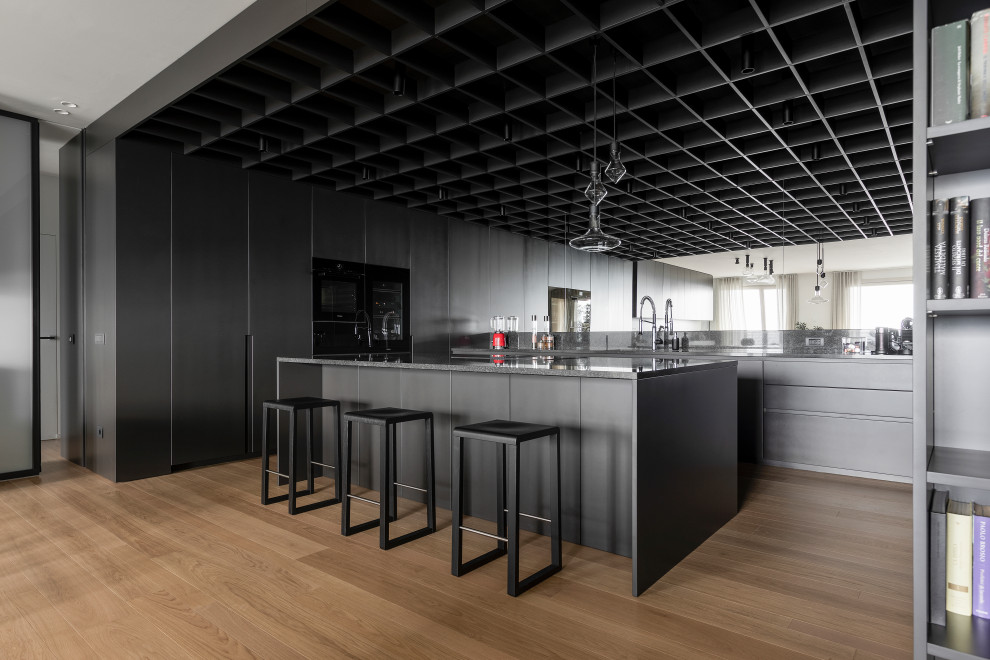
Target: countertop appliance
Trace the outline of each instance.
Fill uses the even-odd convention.
[[[879,355],[896,355],[901,353],[901,341],[900,332],[898,329],[886,327],[877,327],[875,330],[875,347],[874,354]]]

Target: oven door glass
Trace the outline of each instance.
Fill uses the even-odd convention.
[[[342,321],[354,321],[356,313],[362,308],[361,304],[362,284],[359,279],[339,279],[322,277],[317,280],[317,320]]]
[[[386,340],[386,331],[388,341],[403,341],[406,336],[406,327],[407,321],[403,304],[405,292],[405,284],[401,282],[373,279],[371,289],[372,325],[375,340]]]

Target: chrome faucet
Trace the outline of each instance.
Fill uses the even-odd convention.
[[[657,344],[657,324],[655,303],[650,296],[644,295],[641,299],[639,313],[639,334],[642,335],[644,322],[646,323],[650,323],[652,327],[652,341],[651,345],[653,350],[656,350]],[[651,320],[645,320],[643,317],[643,309],[646,302],[650,303],[652,311],[652,316]]]
[[[388,325],[388,320],[390,316],[396,316],[396,311],[389,311],[384,315],[382,323],[382,333],[385,340],[385,350],[388,351],[389,350],[388,345],[389,334]]]
[[[673,321],[673,306],[672,301],[669,297],[665,302],[664,321],[664,332],[663,341],[665,347],[671,347],[671,336],[674,332]]]
[[[371,349],[373,345],[372,340],[371,321],[370,317],[366,311],[362,309],[357,311],[355,314],[355,335],[360,336],[358,321],[359,316],[363,315],[365,320],[365,330],[367,337],[368,348]]]

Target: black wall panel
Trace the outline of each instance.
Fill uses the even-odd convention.
[[[364,263],[366,255],[365,246],[366,231],[365,214],[366,200],[355,195],[339,193],[317,186],[313,186],[313,256],[325,258]]]
[[[251,421],[248,446],[251,451],[260,451],[263,401],[276,398],[276,358],[280,356],[306,356],[312,353],[311,244],[310,238],[312,191],[310,186],[259,173],[251,173],[249,198],[250,252],[250,333],[253,339],[251,370],[253,375]]]
[[[83,200],[83,135],[79,134],[68,142],[59,152],[59,338],[59,383],[61,456],[80,465],[84,463],[84,420],[83,399],[85,374],[83,356],[85,335],[83,325],[83,293],[82,284],[83,244],[82,240]]]
[[[173,405],[172,465],[179,465],[242,455],[246,449],[246,338],[249,331],[248,308],[248,172],[202,159],[175,157],[173,163],[172,273]]]
[[[121,139],[117,147],[117,412],[117,481],[139,479],[168,472],[171,464],[171,414],[170,405],[171,377],[170,290],[171,286],[170,209],[171,153],[167,150]]]

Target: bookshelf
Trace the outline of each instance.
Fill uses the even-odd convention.
[[[954,499],[990,504],[990,395],[990,353],[984,346],[990,339],[990,299],[929,300],[929,204],[932,199],[957,196],[990,197],[990,148],[990,118],[971,119],[948,125],[930,126],[930,28],[970,17],[973,12],[990,7],[990,0],[914,0],[914,126],[912,139],[914,220],[913,243],[915,296],[914,354],[914,472],[913,476],[914,568],[914,657],[921,659],[931,656],[948,660],[990,659],[990,620],[947,613],[946,626],[928,624],[929,500],[933,487],[947,488]]]

